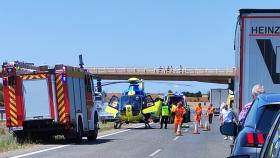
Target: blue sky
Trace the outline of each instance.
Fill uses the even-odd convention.
[[[12,1],[0,2],[0,61],[23,60],[21,61],[33,62],[38,65],[43,64],[51,64],[61,63],[71,65],[78,65],[78,54],[82,53],[84,57],[84,61],[87,66],[109,66],[132,67],[155,67],[172,65],[174,67],[181,65],[185,67],[200,68],[230,68],[234,67],[235,59],[233,47],[234,33],[239,8],[274,8],[280,5],[280,1],[242,0],[218,0],[214,1],[200,0],[123,0],[78,1],[64,0],[33,1],[29,0],[21,1]],[[195,82],[187,82],[194,87],[179,87],[158,85],[150,83],[145,84],[147,91],[154,92],[158,91],[163,92],[169,89],[186,90],[195,91],[199,90],[206,92],[209,88],[226,87],[226,86],[211,84],[203,84]],[[123,90],[124,85],[119,85],[104,88],[108,91],[118,91]]]

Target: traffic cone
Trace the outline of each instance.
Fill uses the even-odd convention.
[[[196,126],[194,126],[194,130],[193,134],[200,134],[198,130],[198,123],[196,121],[194,125]]]
[[[206,119],[204,130],[202,131],[210,131],[210,126],[208,121]]]
[[[178,125],[177,129],[176,136],[182,136],[181,127],[181,125]]]

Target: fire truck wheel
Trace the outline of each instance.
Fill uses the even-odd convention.
[[[78,123],[79,121],[78,126],[78,130],[76,134],[76,141],[77,143],[81,143],[82,142],[83,132],[83,125],[81,120],[79,117],[79,120]]]
[[[22,132],[18,133],[15,134],[16,140],[19,144],[22,144],[27,140],[25,135],[23,134],[25,133],[20,133]]]
[[[90,131],[87,138],[89,139],[87,140],[93,141],[91,140],[96,140],[98,135],[98,127],[96,122],[94,125],[94,128],[95,130]]]

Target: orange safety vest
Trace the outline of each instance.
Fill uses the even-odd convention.
[[[214,108],[210,106],[209,105],[207,112],[208,110],[208,115],[211,114],[215,113],[214,112]]]
[[[185,108],[183,107],[176,107],[175,112],[174,110],[175,114],[175,119],[174,120],[175,124],[181,124],[183,120],[183,117],[186,112]]]
[[[195,116],[194,120],[197,122],[200,122],[202,113],[202,107],[199,107],[198,104],[195,108]]]

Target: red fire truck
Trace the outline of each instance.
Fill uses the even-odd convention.
[[[6,112],[6,120],[7,126],[14,134],[18,140],[23,140],[29,137],[33,138],[38,137],[50,138],[54,135],[64,135],[66,139],[73,140],[80,142],[85,135],[89,140],[94,140],[97,138],[98,130],[98,114],[93,102],[94,91],[93,76],[86,69],[62,65],[55,65],[54,67],[44,66],[37,67],[30,63],[18,62],[19,61],[11,63],[3,63],[2,70],[4,101]]]

